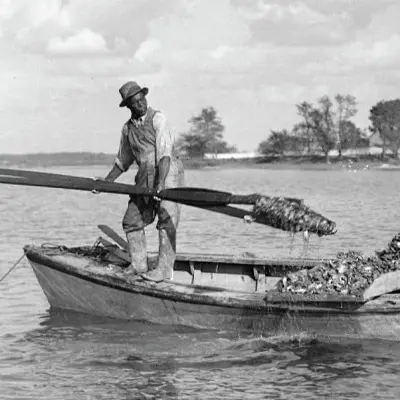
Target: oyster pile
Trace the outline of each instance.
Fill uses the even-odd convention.
[[[376,278],[382,274],[400,269],[400,232],[391,240],[386,249],[380,251],[376,251],[374,256],[364,257],[361,252],[351,251],[338,253],[336,258],[325,261],[311,269],[298,271],[287,275],[278,282],[277,290],[284,293],[305,294],[337,294],[357,296],[361,294]]]
[[[255,201],[252,213],[252,218],[263,221],[263,223],[282,230],[293,232],[315,233],[319,236],[328,235],[336,234],[336,223],[317,213],[301,202],[295,199],[280,197],[269,197],[260,195]]]

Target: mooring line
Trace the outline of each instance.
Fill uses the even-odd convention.
[[[25,256],[25,252],[18,260],[6,273],[1,279],[0,277],[0,284],[12,271],[22,260]]]

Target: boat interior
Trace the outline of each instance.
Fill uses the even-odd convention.
[[[173,282],[180,284],[197,285],[220,288],[233,288],[237,291],[250,292],[262,292],[273,290],[280,279],[289,273],[300,270],[311,268],[319,264],[322,260],[293,258],[283,259],[264,259],[256,258],[249,253],[239,256],[216,254],[178,253],[173,270]],[[128,252],[117,245],[107,242],[100,238],[94,246],[85,246],[69,248],[61,246],[60,250],[64,255],[68,254],[72,256],[87,257],[101,265],[124,269],[129,266],[130,260]],[[155,267],[157,259],[157,253],[149,253],[148,262],[150,270]],[[42,246],[41,251],[47,255],[56,254],[53,246],[49,247]]]

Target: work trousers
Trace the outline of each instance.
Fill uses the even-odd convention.
[[[128,205],[127,209],[122,222],[123,229],[126,233],[141,230],[150,224],[154,222],[156,215],[158,218],[156,229],[164,229],[168,231],[176,231],[180,217],[180,205],[174,202],[162,200],[161,202],[151,198],[140,196],[131,196]],[[165,188],[174,188],[184,186],[184,172],[181,160],[177,160],[171,166],[165,182]],[[150,179],[141,177],[136,179],[138,186],[147,187],[153,187],[154,180],[150,175]],[[150,182],[149,186],[145,183],[143,181]],[[149,174],[153,173],[149,169]]]

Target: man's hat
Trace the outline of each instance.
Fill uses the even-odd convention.
[[[126,104],[126,101],[131,97],[135,95],[140,92],[143,92],[144,96],[148,94],[149,89],[146,87],[141,88],[137,83],[133,81],[130,81],[126,83],[119,89],[119,91],[122,97],[122,100],[119,106],[123,108]]]

